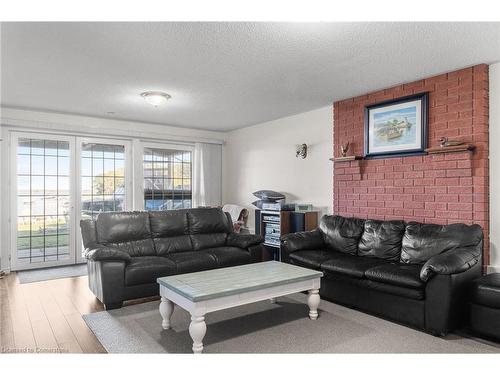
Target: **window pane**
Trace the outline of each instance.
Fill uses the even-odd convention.
[[[191,206],[191,151],[145,148],[144,151],[143,168],[144,172],[144,206],[146,210],[166,210],[192,207]]]
[[[69,143],[67,142],[63,142],[59,141],[58,144],[58,156],[63,157],[69,157]]]
[[[44,175],[44,169],[45,171],[44,162],[44,157],[42,156],[38,156],[32,155],[31,158],[31,174],[34,175]]]
[[[45,191],[44,186],[45,180],[44,176],[32,176],[31,179],[31,194],[34,195],[43,195]]]
[[[57,194],[58,186],[58,177],[56,176],[45,176],[45,194],[52,194],[56,195]]]
[[[69,176],[69,158],[67,157],[58,157],[58,174],[62,176]]]
[[[92,176],[92,159],[90,158],[82,158],[81,167],[81,175],[84,176]]]
[[[30,151],[31,145],[30,147],[31,143],[30,139],[28,139],[20,138],[18,142],[17,154],[20,155],[30,155],[31,149]]]
[[[17,168],[18,174],[23,175],[29,175],[30,173],[30,164],[31,164],[29,155],[21,155],[17,156]]]
[[[46,140],[45,143],[45,155],[56,156],[58,155],[58,142],[53,140]]]
[[[82,173],[81,181],[82,201],[82,218],[91,218],[95,219],[99,212],[120,211],[125,209],[123,195],[125,192],[124,176],[125,172],[124,167],[124,146],[93,143],[84,143],[81,149],[86,151],[82,155],[81,165]]]

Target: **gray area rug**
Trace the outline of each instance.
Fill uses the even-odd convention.
[[[204,339],[204,353],[500,353],[500,346],[483,340],[455,335],[449,335],[445,338],[440,338],[363,313],[325,301],[321,301],[319,320],[313,321],[309,320],[305,294],[295,294],[291,296],[279,298],[276,304],[264,301],[207,314],[206,318],[207,333]],[[172,330],[162,330],[160,313],[158,312],[159,300],[142,304],[127,306],[120,309],[100,312],[84,315],[84,320],[104,347],[110,353],[191,353],[192,342],[188,330],[191,316],[181,308],[176,306],[172,318]]]
[[[83,276],[87,275],[87,264],[79,264],[77,265],[63,266],[32,270],[28,270],[22,271],[17,272],[17,277],[20,284],[30,283],[55,279],[75,277]]]

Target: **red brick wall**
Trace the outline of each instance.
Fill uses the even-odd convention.
[[[411,220],[428,223],[446,224],[458,222],[481,224],[485,232],[485,244],[484,265],[489,264],[489,202],[488,139],[488,66],[484,64],[397,86],[334,103],[334,156],[340,157],[340,144],[351,141],[350,155],[363,155],[364,145],[364,107],[368,105],[417,93],[429,92],[429,147],[438,146],[437,139],[444,136],[474,144],[477,149],[473,152],[464,152],[343,162],[334,162],[334,212],[339,215],[388,220],[393,219]]]

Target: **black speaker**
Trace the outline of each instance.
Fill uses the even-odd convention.
[[[305,229],[305,214],[302,212],[292,212],[290,218],[290,231],[291,233],[304,231]]]

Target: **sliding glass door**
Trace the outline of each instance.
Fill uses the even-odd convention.
[[[11,193],[13,197],[11,210],[13,218],[12,233],[12,250],[11,257],[13,270],[48,267],[83,262],[79,219],[94,218],[101,212],[131,209],[131,173],[129,166],[130,143],[128,141],[30,133],[13,133],[12,138],[12,185]]]
[[[17,213],[13,227],[13,238],[15,242],[12,259],[13,269],[19,269],[43,267],[73,263],[75,259],[74,234],[74,221],[72,185],[73,175],[72,161],[74,152],[74,142],[71,137],[53,136],[46,135],[16,134],[12,140],[12,156],[15,161],[12,181],[15,181],[14,192],[12,202],[12,213]]]

